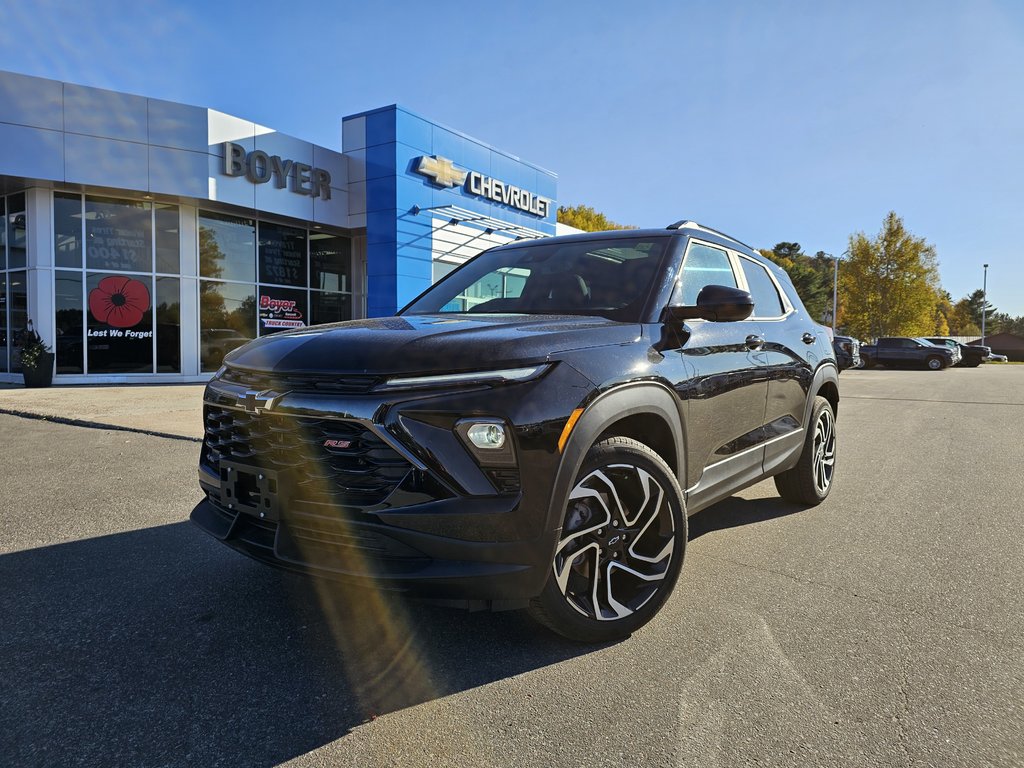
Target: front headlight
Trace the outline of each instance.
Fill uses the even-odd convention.
[[[552,364],[545,363],[537,365],[519,368],[414,376],[402,376],[390,378],[383,384],[376,389],[418,388],[489,383],[509,383],[526,381],[540,377]]]

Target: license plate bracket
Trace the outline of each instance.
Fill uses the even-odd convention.
[[[220,461],[220,481],[221,501],[231,509],[263,519],[276,522],[280,520],[280,486],[278,472],[229,461]]]

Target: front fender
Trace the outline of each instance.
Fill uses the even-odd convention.
[[[676,458],[674,469],[677,477],[684,477],[687,438],[678,398],[666,385],[654,382],[638,382],[618,386],[602,393],[588,403],[566,442],[552,488],[547,520],[547,531],[560,530],[563,521],[566,498],[591,446],[616,422],[627,417],[641,414],[652,415],[664,421],[672,434]],[[551,540],[557,545],[557,536]]]

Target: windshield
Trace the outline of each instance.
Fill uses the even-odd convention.
[[[569,242],[554,240],[540,240],[518,246],[490,250],[474,258],[436,284],[401,313],[406,314],[465,313],[536,314],[583,314],[604,316],[614,320],[638,322],[657,276],[662,273],[669,237],[640,237]]]

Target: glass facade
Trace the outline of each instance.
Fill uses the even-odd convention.
[[[28,324],[27,301],[27,274],[24,270],[27,256],[27,220],[24,192],[0,197],[0,216],[2,220],[0,227],[0,373],[20,372],[19,348],[22,335]]]
[[[7,196],[6,208],[7,269],[12,270],[26,267],[27,249],[27,219],[24,192]]]
[[[227,352],[255,337],[289,329],[353,318],[352,241],[347,235],[249,217],[183,207],[172,203],[60,191],[44,192],[52,201],[52,265],[35,273],[52,287],[52,342],[58,376],[195,375],[217,370]],[[26,192],[0,196],[0,374],[20,373],[17,345],[29,321],[27,280],[28,240]],[[41,203],[40,190],[30,190],[32,207]],[[192,243],[182,242],[182,232],[194,233]]]
[[[0,373],[5,373],[9,371],[9,346],[8,319],[7,282],[6,269],[7,265],[6,242],[6,197],[0,197],[0,218],[5,222],[5,226],[0,226]]]
[[[55,273],[55,336],[56,374],[84,374],[83,281],[82,272],[60,270]]]
[[[181,373],[180,331],[176,323],[164,322],[181,306],[177,290],[166,312],[154,304],[154,287],[161,279],[160,270],[172,273],[176,284],[180,270],[179,207],[150,202],[62,192],[54,192],[54,290],[56,374]]]
[[[283,330],[352,318],[352,242],[348,237],[271,222],[201,211],[198,215],[199,246],[200,360],[202,372],[217,370],[227,352],[251,339]]]
[[[20,355],[20,349],[22,342],[22,337],[27,327],[29,318],[27,300],[27,272],[23,271],[9,271],[7,275],[7,290],[8,316],[10,367],[11,372],[21,372]]]

